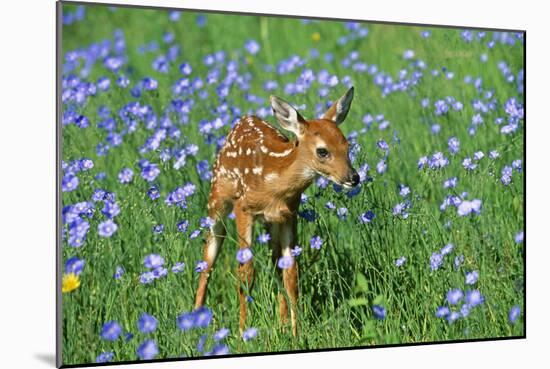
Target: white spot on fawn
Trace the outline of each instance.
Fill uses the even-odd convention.
[[[276,157],[284,157],[288,155],[292,152],[293,148],[291,148],[279,153],[275,152],[271,152],[270,151],[269,156]]]
[[[276,173],[272,172],[273,173],[269,173],[265,176],[265,180],[268,181],[272,181],[278,178],[280,176]]]
[[[252,170],[253,173],[259,175],[262,173],[263,169],[263,167],[254,167]]]

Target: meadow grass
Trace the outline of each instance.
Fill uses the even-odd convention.
[[[115,193],[122,212],[114,219],[119,228],[111,238],[100,237],[96,226],[105,219],[98,203],[83,247],[75,248],[62,241],[62,262],[73,256],[86,260],[78,290],[63,294],[63,364],[93,363],[100,352],[114,351],[114,361],[137,359],[136,350],[146,337],[156,340],[160,358],[200,356],[196,344],[200,336],[207,333],[206,352],[213,344],[212,333],[225,326],[231,330],[226,342],[232,354],[518,336],[524,335],[523,317],[513,325],[507,317],[512,305],[524,306],[524,250],[513,238],[524,228],[524,175],[515,171],[510,186],[500,182],[501,168],[524,156],[523,123],[513,135],[503,135],[493,120],[506,116],[503,105],[511,96],[523,101],[516,84],[507,82],[497,66],[503,60],[514,73],[523,68],[523,44],[497,44],[490,50],[486,45],[493,32],[482,41],[464,42],[461,30],[363,23],[369,34],[340,46],[337,39],[349,33],[343,23],[328,21],[305,23],[295,19],[209,14],[203,27],[196,25],[197,13],[183,13],[177,22],[170,21],[166,11],[123,9],[112,11],[100,6],[89,6],[82,21],[63,27],[62,54],[111,38],[116,28],[125,32],[127,63],[123,68],[133,84],[147,75],[159,81],[156,91],[144,91],[138,100],[114,83],[117,77],[99,62],[93,65],[86,79],[93,82],[104,75],[112,79],[109,92],[99,92],[76,109],[92,123],[87,129],[68,124],[62,128],[62,157],[65,162],[91,157],[94,168],[78,174],[80,184],[76,190],[63,193],[62,206],[89,200],[97,187]],[[171,85],[182,76],[177,66],[185,60],[193,66],[192,76],[205,77],[210,68],[203,64],[203,56],[223,49],[227,59],[240,60],[239,73],[251,73],[250,92],[265,99],[273,92],[298,106],[305,104],[304,116],[313,118],[315,105],[324,102],[313,87],[305,93],[285,97],[283,84],[295,80],[304,68],[325,69],[341,78],[349,74],[357,94],[342,129],[346,135],[364,128],[363,116],[383,114],[390,127],[380,131],[376,125],[356,137],[361,147],[353,166],[369,163],[371,181],[363,182],[358,195],[310,186],[300,210],[314,210],[317,216],[313,222],[299,217],[298,240],[304,251],[297,259],[300,267],[299,336],[293,339],[287,327],[281,327],[278,318],[277,291],[280,287],[267,245],[253,245],[256,278],[247,326],[259,328],[258,338],[244,343],[239,334],[234,221],[227,219],[228,235],[210,280],[207,304],[213,311],[213,320],[208,328],[182,332],[176,324],[176,316],[192,309],[198,277],[193,265],[202,258],[203,236],[190,240],[189,231],[199,228],[199,219],[205,216],[210,182],[201,179],[194,165],[200,160],[215,160],[216,144],[207,144],[199,131],[198,121],[215,119],[213,111],[220,103],[214,86],[206,86],[210,96],[203,100],[196,98],[187,125],[180,125],[181,138],[164,140],[161,148],[193,143],[200,149],[179,171],[172,168],[172,161],[161,162],[157,151],[140,155],[138,150],[152,133],[140,122],[136,131],[125,136],[120,146],[111,148],[106,156],[97,156],[95,145],[106,140],[107,132],[97,127],[99,106],[108,106],[114,114],[131,100],[150,105],[159,117],[173,99]],[[402,55],[409,48],[428,65],[419,83],[405,92],[392,93],[384,97],[370,74],[343,67],[341,61],[354,49],[362,60],[394,76],[410,64]],[[454,323],[434,316],[437,308],[445,304],[446,292],[454,288],[479,290],[486,300]],[[475,112],[471,101],[482,98],[475,86],[463,82],[465,76],[483,77],[483,90],[493,90],[498,106],[483,115],[484,122],[473,136],[467,132]],[[147,285],[140,283],[144,257],[152,253],[161,254],[169,267],[182,260],[186,265],[182,273],[171,273]],[[448,194],[459,195],[466,190],[469,199],[482,199],[481,214],[461,217],[452,205],[444,212],[438,208]],[[165,75],[150,68],[154,58],[169,48],[162,40],[164,32],[173,32],[182,52]],[[140,177],[138,162],[142,157],[158,164],[162,174],[155,180],[162,197],[154,202],[145,194],[151,185]],[[196,193],[188,199],[188,209],[163,204],[168,192],[190,181],[196,185]],[[308,60],[305,66],[285,75],[263,69],[295,54]],[[111,342],[100,339],[102,324],[115,319],[133,338]],[[451,162],[441,170],[417,169],[418,158],[441,150]],[[434,113],[433,103],[450,95],[465,105],[462,110],[439,116]],[[247,100],[244,92],[233,85],[226,100],[246,113],[259,107]],[[394,206],[403,201],[398,189],[400,183],[411,188],[409,216],[405,219],[392,213]],[[135,322],[144,311],[158,318],[158,328],[151,334],[140,333]],[[430,256],[450,242],[455,246],[437,271],[430,268]],[[381,138],[390,144],[386,173],[377,173],[376,165],[385,155],[376,145]],[[486,153],[474,171],[466,171],[461,163],[477,151]],[[248,55],[242,46],[248,38],[257,40],[262,47],[258,55]],[[123,186],[116,177],[125,166],[134,170],[133,182]],[[346,220],[325,207],[327,200],[349,210]],[[460,151],[454,155],[447,153],[447,139],[454,136],[460,140]],[[140,54],[138,47],[157,39],[159,51]],[[479,270],[479,279],[473,287],[465,284],[465,272]],[[325,241],[319,251],[309,248],[309,239],[317,234]],[[459,179],[456,189],[443,189],[443,180],[456,175]],[[333,100],[342,95],[347,88],[340,83],[326,97]],[[370,209],[376,216],[370,223],[362,224],[357,217]],[[272,92],[263,90],[265,80],[278,80],[280,88]],[[376,319],[371,306],[380,305],[386,309],[386,319]],[[178,232],[176,224],[184,219],[190,222],[188,233]],[[117,266],[123,266],[125,273],[120,279],[112,278]],[[491,161],[486,155],[492,150],[499,150],[500,158]],[[166,226],[161,234],[152,233],[152,227],[159,224]],[[465,257],[458,269],[452,263],[459,254]],[[310,48],[317,48],[320,58],[309,58]],[[444,78],[442,68],[455,73],[452,79]],[[433,123],[441,124],[439,134],[430,132]],[[394,260],[405,256],[405,265],[397,267]],[[322,58],[327,52],[335,56],[331,63]],[[423,98],[431,99],[428,109],[420,105]],[[94,178],[99,171],[107,173],[104,180]],[[421,36],[422,30],[432,30],[429,39]],[[487,63],[479,61],[482,53],[488,53]],[[75,11],[75,6],[64,5],[65,11]],[[254,235],[264,231],[257,223]],[[437,77],[428,72],[434,69],[441,71]]]

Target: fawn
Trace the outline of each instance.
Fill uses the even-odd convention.
[[[297,213],[302,193],[313,181],[317,175],[321,175],[346,188],[355,187],[359,182],[359,175],[352,167],[348,155],[348,142],[338,126],[345,118],[350,108],[354,91],[353,86],[326,111],[321,119],[305,120],[290,104],[275,96],[270,96],[271,105],[275,116],[282,128],[291,132],[296,136],[296,140],[291,141],[268,123],[254,116],[242,117],[228,135],[213,167],[213,175],[208,203],[208,216],[214,220],[204,247],[204,259],[208,267],[201,273],[195,301],[195,309],[204,304],[208,280],[217,255],[226,235],[223,219],[234,209],[238,240],[240,249],[252,246],[253,221],[257,219],[264,222],[271,237],[272,259],[275,265],[281,256],[291,257],[291,250],[297,243]],[[293,258],[291,267],[282,270],[276,267],[278,278],[282,278],[283,285],[290,302],[290,314],[293,337],[297,334],[298,265]],[[241,333],[244,329],[247,311],[245,291],[250,293],[254,279],[253,262],[249,261],[238,266],[240,314],[239,326]],[[286,324],[288,317],[287,297],[279,290],[279,308],[281,323]]]

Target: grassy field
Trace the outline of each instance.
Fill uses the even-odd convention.
[[[63,364],[223,354],[249,353],[518,336],[524,335],[524,196],[523,35],[453,29],[274,18],[93,7],[64,6],[62,45],[63,260],[66,276],[63,297]],[[299,337],[295,339],[278,321],[277,281],[269,247],[256,241],[253,250],[257,277],[249,304],[248,326],[257,328],[257,337],[246,341],[239,335],[235,236],[227,238],[211,278],[207,303],[213,315],[207,327],[182,330],[177,317],[191,311],[199,274],[193,269],[202,258],[205,230],[202,226],[210,183],[208,174],[219,146],[236,118],[254,113],[273,123],[268,96],[273,93],[295,104],[305,117],[314,118],[353,84],[356,96],[342,129],[350,140],[354,167],[360,171],[362,182],[357,191],[348,192],[317,181],[305,192],[299,220],[300,270]],[[171,192],[190,183],[196,187],[180,205],[165,202]],[[151,253],[165,259],[150,282],[144,260]],[[137,322],[144,312],[153,316],[157,326],[151,333]],[[309,247],[313,235],[324,240],[320,250]],[[225,327],[230,333],[217,342],[213,334]],[[161,197],[153,200],[147,192],[155,185]],[[444,188],[445,181],[456,176],[457,185]],[[233,220],[228,220],[228,235],[235,235]],[[454,136],[460,144],[457,151],[451,142]],[[265,231],[257,224],[254,237]],[[264,86],[267,81],[277,82],[274,88]],[[184,268],[171,270],[180,261]],[[125,271],[115,277],[118,266]]]

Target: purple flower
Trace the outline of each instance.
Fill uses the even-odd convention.
[[[260,49],[260,45],[255,40],[249,39],[251,40],[247,40],[244,47],[245,47],[246,51],[252,55],[256,55],[259,51]]]
[[[407,258],[403,256],[395,260],[395,265],[398,267],[400,267],[404,265],[407,259],[405,259]]]
[[[446,297],[446,301],[451,305],[455,305],[462,299],[464,295],[461,289],[453,289],[448,291]]]
[[[157,166],[156,164],[149,164],[142,167],[142,170],[141,174],[142,178],[149,182],[150,182],[156,179],[156,177],[160,174],[160,170]]]
[[[402,184],[400,184],[399,187],[399,192],[400,196],[405,197],[409,194],[410,194],[410,188]]]
[[[155,279],[161,278],[167,275],[168,273],[168,272],[167,268],[163,267],[158,267],[153,270],[153,274]]]
[[[466,274],[465,283],[469,285],[472,285],[476,283],[479,277],[479,275],[478,271],[473,271]]]
[[[517,172],[521,172],[522,168],[522,161],[521,159],[517,159],[512,162],[512,168],[516,169]]]
[[[524,242],[524,232],[523,230],[519,232],[515,235],[515,241],[518,245],[519,244]]]
[[[268,242],[271,238],[269,234],[270,233],[261,233],[257,238],[258,242],[262,244],[264,244]]]
[[[221,329],[214,333],[213,337],[216,342],[217,342],[223,339],[228,336],[229,332],[230,332],[229,329],[225,328],[221,328]]]
[[[452,323],[458,319],[460,318],[460,313],[456,312],[451,312],[447,315],[447,319],[448,323]]]
[[[373,305],[372,308],[373,313],[376,319],[380,320],[384,320],[386,316],[386,310],[383,306],[379,305]]]
[[[215,222],[212,218],[208,217],[203,217],[205,218],[201,218],[199,224],[201,228],[210,228],[214,226]]]
[[[429,165],[430,169],[440,169],[446,167],[449,163],[448,159],[441,152],[437,152],[435,153],[434,153],[429,161],[428,165]]]
[[[427,156],[422,156],[424,157],[419,158],[417,166],[418,166],[418,169],[422,169],[423,168],[427,165],[428,165],[429,161]]]
[[[321,250],[320,249],[323,243],[323,240],[318,236],[313,236],[310,240],[310,247],[313,249]]]
[[[408,217],[408,212],[406,211],[408,208],[408,204],[404,202],[401,202],[394,206],[393,211],[392,211],[394,216],[398,216],[401,215],[404,219]]]
[[[474,170],[477,166],[478,165],[474,163],[470,157],[468,157],[464,159],[462,163],[463,167],[467,170]]]
[[[186,62],[184,63],[182,63],[179,68],[180,72],[185,75],[190,75],[192,71],[192,68],[190,64]]]
[[[157,345],[154,340],[150,339],[146,339],[143,343],[139,345],[136,352],[140,360],[149,360],[153,359],[158,355],[159,351]]]
[[[154,200],[159,198],[160,197],[160,193],[159,189],[155,186],[153,186],[148,189],[147,194],[151,200]]]
[[[257,337],[258,332],[257,328],[252,327],[247,329],[242,333],[242,337],[245,342],[249,341]]]
[[[455,257],[454,262],[455,269],[458,269],[460,266],[464,261],[464,257],[463,255],[459,255]]]
[[[502,169],[501,174],[501,182],[505,185],[509,185],[511,182],[513,170],[513,168],[509,166],[506,166]]]
[[[141,80],[141,83],[144,90],[155,90],[158,88],[158,84],[157,80],[154,79],[149,77],[146,77]]]
[[[173,273],[179,273],[183,271],[184,269],[185,264],[182,262],[177,262],[171,269]]]
[[[385,140],[380,139],[377,143],[378,148],[384,151],[389,151],[389,146]]]
[[[76,275],[80,275],[84,267],[85,263],[84,259],[79,259],[79,258],[75,256],[68,259],[65,264],[65,273],[72,273]]]
[[[291,250],[291,255],[294,257],[296,257],[300,255],[302,251],[302,248],[298,245],[297,245],[292,249]]]
[[[120,212],[120,208],[117,202],[105,201],[104,206],[102,210],[102,213],[109,218],[113,218],[119,214]]]
[[[515,323],[520,316],[521,314],[521,309],[520,307],[516,305],[517,306],[513,306],[509,312],[508,318],[511,324]]]
[[[246,247],[248,248],[243,248],[237,251],[236,258],[239,263],[244,264],[251,260],[253,256],[253,254],[250,248]]]
[[[451,137],[448,141],[448,149],[451,154],[455,154],[459,151],[460,145],[460,141],[455,137]]]
[[[459,216],[466,216],[472,213],[477,214],[479,214],[481,209],[481,200],[477,199],[473,199],[475,200],[469,201],[465,200],[460,203],[457,208],[457,212]]]
[[[448,307],[444,306],[440,306],[436,311],[435,316],[439,318],[445,317],[450,313],[450,309]]]
[[[116,341],[122,332],[122,327],[116,321],[112,320],[105,323],[102,328],[100,335],[101,339],[109,341]]]
[[[117,266],[115,270],[115,272],[113,276],[116,279],[120,279],[124,273],[125,271],[123,267],[121,266]]]
[[[194,323],[196,327],[200,328],[204,328],[208,327],[212,319],[213,314],[211,310],[207,307],[203,306],[194,311],[193,313],[195,316],[195,321]]]
[[[157,327],[158,322],[156,318],[153,316],[149,314],[145,313],[143,313],[138,320],[137,325],[139,330],[143,333],[151,333],[155,331]]]
[[[181,232],[186,232],[188,228],[189,224],[189,221],[187,220],[183,220],[177,224],[177,229]]]
[[[140,283],[145,284],[149,284],[153,282],[155,278],[154,272],[152,271],[148,271],[143,273],[140,275]]]
[[[149,269],[154,269],[163,265],[164,265],[164,258],[161,256],[157,254],[149,254],[144,258],[143,262],[145,267]]]
[[[348,209],[344,207],[342,207],[337,209],[337,215],[339,219],[344,220],[345,220],[348,212]]]
[[[456,178],[455,176],[444,181],[443,186],[443,188],[455,188],[457,184],[458,180],[457,176]]]
[[[377,164],[376,166],[377,170],[378,173],[381,174],[385,173],[387,169],[387,165],[385,161],[384,160],[380,160]]]
[[[118,227],[111,219],[110,219],[103,222],[99,223],[98,228],[98,232],[100,236],[105,237],[111,237],[116,231]]]
[[[370,210],[360,215],[359,218],[360,222],[364,224],[366,223],[370,223],[375,217],[375,214],[371,211]]]
[[[430,266],[432,271],[438,270],[441,266],[443,263],[443,255],[439,253],[435,252],[431,255],[430,260]]]
[[[152,229],[153,233],[157,234],[161,234],[164,230],[164,226],[163,224],[159,224],[154,226],[153,227]]]
[[[293,257],[288,255],[286,256],[282,256],[282,257],[278,259],[277,266],[281,269],[287,269],[291,267],[293,265],[294,261]]]
[[[478,290],[471,290],[473,291],[468,291],[466,294],[466,303],[471,307],[473,307],[481,304],[484,302],[484,298]]]
[[[96,358],[96,363],[105,363],[110,362],[113,360],[114,354],[113,352],[101,352]]]
[[[133,177],[133,171],[129,168],[125,168],[121,170],[118,175],[119,182],[123,184],[127,184],[131,182]]]
[[[224,344],[218,344],[214,346],[210,352],[205,353],[205,356],[211,356],[226,355],[230,354],[230,352],[228,346]]]
[[[184,331],[186,331],[192,328],[194,328],[195,322],[195,314],[192,312],[187,312],[189,313],[184,313],[180,314],[177,318],[177,324],[180,329]]]
[[[454,245],[449,243],[450,244],[446,244],[440,251],[440,252],[443,256],[448,254],[451,253],[454,248]]]
[[[64,175],[62,179],[62,191],[65,192],[70,192],[74,190],[78,187],[79,183],[79,180],[77,176],[71,173],[67,173],[69,174]]]
[[[195,268],[195,272],[202,272],[208,269],[208,263],[205,261],[198,261],[196,264]]]

